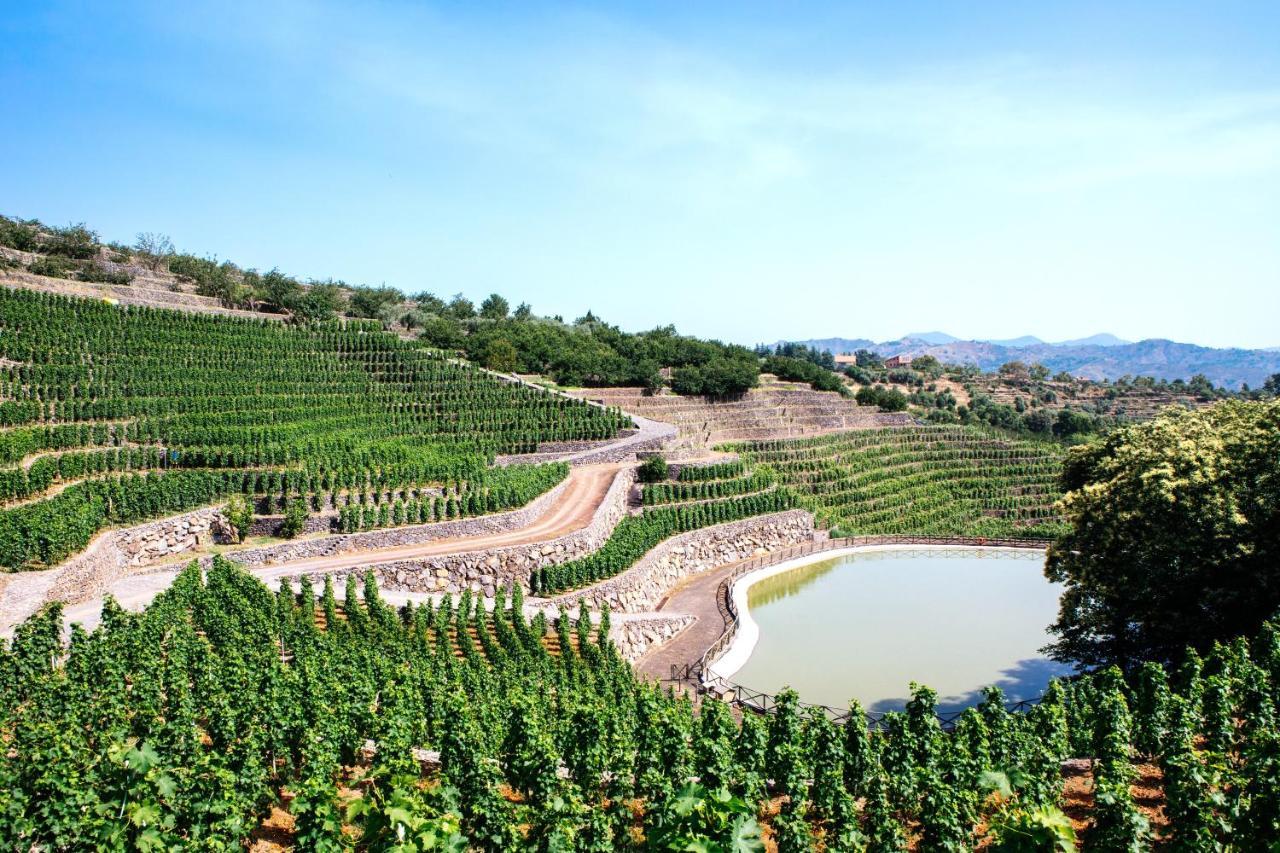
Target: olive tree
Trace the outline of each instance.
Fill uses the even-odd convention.
[[[142,232],[137,235],[134,250],[148,268],[154,271],[158,271],[166,264],[169,257],[175,253],[173,244],[168,236],[160,233],[152,232]]]

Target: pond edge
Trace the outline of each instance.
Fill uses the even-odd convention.
[[[1025,554],[1028,549],[1023,547],[980,545],[932,544],[882,544],[878,545],[858,545],[807,555],[754,571],[734,580],[730,588],[730,596],[735,616],[732,639],[724,652],[708,665],[704,681],[705,685],[732,689],[731,677],[744,667],[759,641],[760,629],[751,614],[748,601],[750,587],[771,577],[821,562],[861,553],[912,550],[952,550],[961,549],[981,551],[1019,552]]]

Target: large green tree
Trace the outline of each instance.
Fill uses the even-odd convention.
[[[1064,507],[1071,529],[1050,548],[1045,572],[1051,580],[1065,584],[1051,651],[1055,657],[1095,665],[1111,663],[1130,665],[1144,659],[1172,660],[1185,645],[1197,646],[1254,631],[1280,607],[1280,401],[1264,403],[1226,402],[1195,412],[1170,408],[1152,421],[1117,430],[1100,441],[1073,449],[1064,469]]]

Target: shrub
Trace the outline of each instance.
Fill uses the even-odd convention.
[[[44,251],[50,255],[57,255],[73,259],[82,260],[90,259],[96,254],[98,247],[98,235],[81,223],[60,228],[54,228],[51,236],[44,246]]]
[[[171,240],[167,235],[151,232],[138,233],[135,248],[145,264],[153,271],[158,271],[170,256],[174,254],[174,247]]]
[[[34,251],[38,244],[38,232],[32,224],[0,217],[0,245],[23,251]]]
[[[716,356],[703,365],[691,365],[675,369],[672,380],[672,390],[683,395],[702,395],[712,397],[725,397],[739,395],[758,384],[759,366],[756,362],[730,356]]]
[[[856,397],[857,403],[862,406],[877,406],[883,410],[893,412],[906,410],[908,402],[907,397],[899,390],[883,386],[865,386],[857,392]]]
[[[41,257],[31,263],[28,267],[29,272],[36,275],[58,278],[69,278],[71,272],[75,270],[75,265],[63,258],[57,257]]]
[[[648,458],[640,465],[637,476],[642,483],[651,483],[660,482],[668,478],[668,466],[664,456],[656,455]]]
[[[377,288],[359,287],[354,289],[349,299],[348,310],[352,316],[374,319],[381,318],[384,307],[393,306],[398,306],[406,300],[402,291],[393,287],[382,286]]]
[[[778,355],[774,355],[765,359],[762,370],[784,380],[808,383],[813,389],[823,391],[832,391],[847,395],[849,391],[837,374],[808,360]]]
[[[253,521],[254,515],[252,502],[246,497],[242,495],[233,495],[222,512],[235,532],[237,541],[243,542],[247,536]]]
[[[495,293],[486,298],[481,304],[480,309],[480,316],[487,319],[498,320],[506,319],[509,313],[509,304],[507,300],[498,294]]]
[[[309,515],[305,499],[295,499],[290,501],[285,510],[285,515],[279,530],[280,536],[287,539],[294,538],[303,531]]]
[[[126,285],[132,281],[132,275],[126,271],[121,269],[112,270],[99,263],[93,263],[86,266],[79,271],[78,276],[82,281]]]
[[[499,338],[489,343],[486,361],[486,367],[497,372],[506,373],[513,373],[518,367],[518,354],[511,342],[505,338]]]

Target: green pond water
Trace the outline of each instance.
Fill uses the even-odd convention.
[[[814,563],[755,583],[748,591],[750,612],[760,629],[759,641],[744,667],[729,678],[732,682],[771,694],[788,685],[796,690],[803,701],[844,708],[852,697],[876,712],[903,708],[913,680],[938,690],[942,710],[956,710],[981,701],[980,689],[993,683],[1004,689],[1009,700],[1037,698],[1052,677],[1071,671],[1037,651],[1051,639],[1045,629],[1056,617],[1060,588],[1043,578],[1043,553],[976,548],[930,551],[911,549],[862,553]]]

